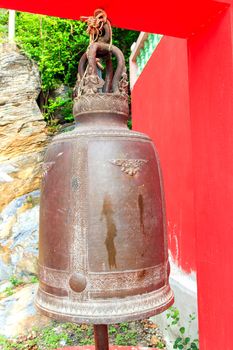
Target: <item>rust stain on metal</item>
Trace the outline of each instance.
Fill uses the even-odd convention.
[[[140,216],[140,225],[141,231],[145,236],[144,220],[144,203],[142,194],[139,194],[138,197],[138,204]]]
[[[146,276],[146,272],[147,273],[145,269],[141,270],[138,274],[138,278],[140,279],[142,279]]]
[[[113,218],[113,214],[114,212],[112,208],[112,205],[110,197],[106,195],[104,198],[103,206],[102,211],[102,215],[104,215],[106,220],[107,234],[107,236],[105,242],[108,254],[108,260],[109,266],[110,268],[117,267],[116,262],[116,250],[115,246],[114,241],[117,235],[117,231],[115,223]]]

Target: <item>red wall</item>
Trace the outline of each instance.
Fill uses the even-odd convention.
[[[226,13],[222,14],[218,21],[208,27],[201,35],[189,40],[188,44],[189,49],[190,111],[194,172],[195,200],[195,217],[197,252],[198,297],[201,350],[218,349],[232,350],[233,318],[233,91],[232,22],[233,12],[231,7]]]
[[[191,147],[190,119],[189,102],[188,67],[187,44],[187,40],[168,37],[164,37],[153,54],[136,83],[132,91],[133,123],[133,128],[149,134],[152,138],[159,152],[164,179],[166,204],[167,209],[168,237],[169,247],[175,260],[186,271],[196,270],[195,249],[194,215],[193,200],[193,181]]]
[[[220,349],[232,350],[233,318],[233,178],[233,10],[231,6],[207,26],[203,26],[202,31],[193,35],[187,40],[164,37],[136,83],[132,93],[133,117],[133,125],[135,129],[148,133],[156,144],[160,155],[164,177],[168,222],[169,243],[173,256],[181,267],[187,271],[197,269],[198,299],[198,313],[200,344],[200,350]],[[178,246],[174,243],[177,235]]]

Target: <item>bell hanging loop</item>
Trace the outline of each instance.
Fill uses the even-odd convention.
[[[95,93],[101,90],[104,93],[108,92],[128,94],[128,85],[124,54],[116,46],[112,45],[112,32],[110,23],[106,18],[106,14],[102,16],[101,10],[97,10],[97,16],[101,14],[100,18],[102,19],[102,22],[94,17],[87,21],[88,25],[88,33],[92,33],[89,38],[92,38],[94,31],[96,36],[95,40],[90,39],[90,43],[86,53],[84,53],[80,60],[78,71],[78,82],[75,88],[77,92],[76,96],[80,97],[83,94],[88,94]],[[101,67],[100,60],[104,60],[106,64],[106,74],[105,81],[99,77],[97,70]],[[115,73],[113,74],[112,56],[115,56],[117,60],[117,67]],[[100,28],[105,32],[100,37]],[[98,25],[92,22],[102,23]]]

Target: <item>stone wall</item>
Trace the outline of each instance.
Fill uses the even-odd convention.
[[[39,196],[41,165],[49,137],[46,132],[46,125],[36,101],[41,89],[41,83],[37,65],[20,52],[14,45],[0,45],[0,163],[0,293],[9,283],[9,279],[14,275],[21,278],[28,278],[37,272],[38,238]],[[16,304],[7,302],[7,309],[5,306],[6,300],[0,300],[0,307],[3,311],[0,321],[0,327],[2,331],[9,320],[4,316],[11,315],[12,321],[12,312],[17,309]],[[31,298],[27,299],[27,305],[32,305],[32,292]],[[26,286],[27,292],[35,289]],[[32,316],[32,311],[30,311],[30,321]],[[11,328],[14,329],[14,321]],[[9,323],[6,329],[10,329]],[[25,316],[28,313],[24,310]],[[14,301],[14,296],[10,297]]]

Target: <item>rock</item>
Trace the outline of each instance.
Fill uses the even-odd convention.
[[[41,113],[36,101],[41,89],[41,83],[38,68],[35,63],[19,52],[15,46],[1,44],[0,47],[0,88],[1,92],[0,103],[0,142],[1,146],[0,161],[0,189],[1,193],[0,200],[0,211],[14,199],[39,188],[42,161],[45,147],[48,141],[48,136],[46,133],[46,124]]]
[[[3,210],[0,215],[0,280],[4,280],[9,279],[12,275],[21,276],[37,273],[38,240],[39,208],[39,196],[40,192],[38,190],[22,196],[9,203]]]
[[[20,275],[34,274],[37,270],[38,238],[39,189],[42,170],[42,162],[49,137],[46,132],[46,124],[36,101],[41,89],[41,84],[38,67],[35,63],[19,52],[15,45],[1,44],[0,49],[0,88],[1,92],[0,101],[0,142],[1,146],[0,161],[0,274],[0,280],[8,280],[13,274]]]
[[[47,325],[51,322],[49,318],[41,315],[37,312],[34,306],[34,298],[37,287],[37,284],[24,286],[14,294],[4,299],[0,300],[0,334],[10,338],[17,336],[21,334],[26,334],[33,328],[39,328],[43,327]]]
[[[0,283],[0,295],[4,292],[5,292],[6,289],[11,287],[13,285],[8,281],[3,281],[1,282]]]
[[[52,91],[51,96],[54,99],[58,97],[65,98],[67,98],[69,96],[70,92],[70,88],[67,86],[63,84],[60,85],[60,86]]]

